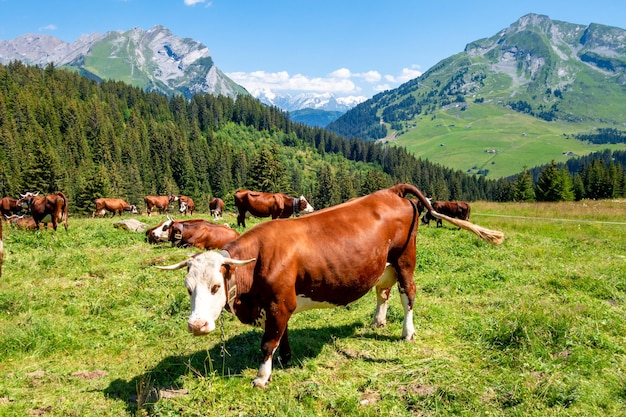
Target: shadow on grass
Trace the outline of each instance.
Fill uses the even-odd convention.
[[[230,338],[223,343],[217,343],[213,348],[188,355],[166,357],[149,370],[128,380],[118,379],[111,382],[103,392],[106,397],[117,399],[126,402],[128,412],[133,413],[147,405],[156,403],[163,393],[175,391],[181,384],[181,377],[191,372],[201,377],[239,375],[246,369],[257,369],[261,360],[261,342],[262,330],[253,330]],[[290,367],[298,363],[299,359],[318,356],[324,346],[336,339],[351,337],[362,323],[356,322],[351,324],[340,326],[330,326],[319,329],[289,329],[289,340],[292,352],[292,361],[288,364],[284,364],[275,355],[274,370]],[[226,352],[222,356],[222,348]]]

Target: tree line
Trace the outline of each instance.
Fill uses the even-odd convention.
[[[305,195],[318,208],[327,207],[399,182],[413,183],[429,196],[442,200],[476,200],[509,201],[514,198],[511,185],[514,180],[489,180],[481,176],[473,176],[416,158],[403,148],[345,137],[327,130],[292,122],[287,113],[247,96],[233,98],[203,94],[187,99],[180,96],[168,97],[114,81],[98,82],[51,65],[40,67],[14,62],[0,66],[0,194],[14,196],[27,191],[51,192],[62,191],[68,196],[73,213],[91,213],[95,197],[119,197],[141,207],[145,194],[184,194],[194,198],[200,210],[206,209],[210,197],[218,196],[231,206],[233,192],[240,188]]]

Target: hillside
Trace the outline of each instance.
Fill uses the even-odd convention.
[[[398,145],[407,147],[415,155],[465,171],[482,171],[495,178],[515,174],[525,166],[534,166],[596,151],[599,147],[572,140],[574,134],[589,132],[602,127],[623,128],[626,111],[626,30],[595,24],[586,26],[551,20],[548,16],[529,14],[492,37],[468,43],[464,51],[439,62],[420,77],[406,83],[394,90],[379,94],[348,112],[330,125],[329,129],[339,134],[373,140],[395,138]]]

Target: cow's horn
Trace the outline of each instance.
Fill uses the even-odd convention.
[[[188,265],[188,263],[190,260],[191,259],[186,259],[186,260],[179,262],[179,263],[167,266],[157,266],[158,269],[167,270],[175,270],[180,269]]]

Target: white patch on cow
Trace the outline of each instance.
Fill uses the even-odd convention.
[[[325,302],[315,301],[308,297],[300,293],[297,297],[297,305],[294,313],[316,309],[325,308],[332,308],[337,306],[329,302]]]
[[[394,268],[387,264],[385,269],[375,286],[375,290],[377,298],[377,305],[374,313],[374,317],[372,323],[373,326],[382,326],[386,325],[386,318],[388,307],[388,289],[392,287],[397,281],[396,273]]]
[[[271,356],[267,359],[261,363],[256,378],[251,382],[254,387],[264,388],[268,385],[272,370],[272,358],[274,353],[276,349],[274,349]]]
[[[400,295],[405,315],[403,323],[403,330],[402,337],[406,340],[411,341],[414,339],[415,331],[413,320],[413,309],[409,305],[409,300],[407,294],[402,292]]]
[[[169,237],[168,232],[169,227],[170,227],[173,222],[173,220],[167,220],[159,227],[153,230],[152,233],[153,237],[156,241],[163,242],[167,241]]]
[[[307,201],[307,205],[306,206],[301,212],[308,213],[310,213],[314,211],[314,209],[312,205]],[[302,194],[300,197],[300,201],[306,201],[305,197]]]
[[[180,213],[184,213],[187,209],[187,203],[183,201],[183,202],[180,203],[180,207],[179,209]]]

